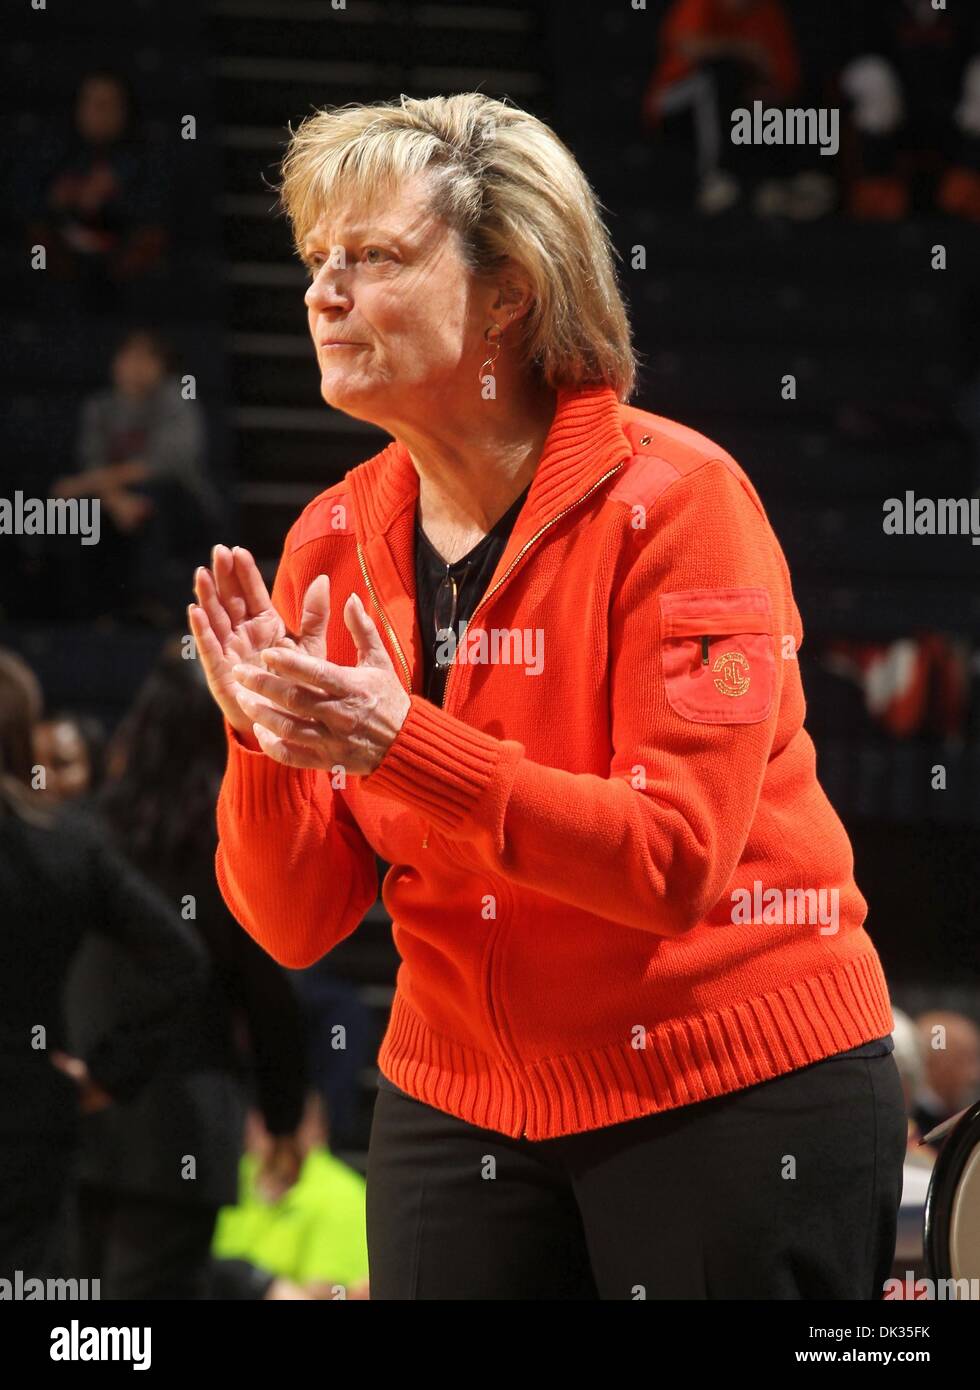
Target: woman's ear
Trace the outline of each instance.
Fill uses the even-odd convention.
[[[524,317],[534,304],[534,290],[529,277],[522,267],[516,263],[512,262],[507,264],[497,283],[497,294],[492,307],[492,312],[497,315],[503,327]]]

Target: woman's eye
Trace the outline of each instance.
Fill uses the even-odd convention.
[[[363,258],[367,264],[376,265],[386,259],[390,259],[390,255],[384,248],[373,246],[364,248]],[[325,259],[321,254],[317,253],[308,257],[304,262],[307,274],[311,281],[315,278]],[[347,260],[357,259],[352,257]]]

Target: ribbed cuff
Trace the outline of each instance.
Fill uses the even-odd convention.
[[[222,790],[222,798],[236,816],[269,818],[285,813],[292,814],[307,805],[313,793],[315,774],[313,770],[290,767],[276,762],[261,751],[249,749],[241,742],[232,726],[225,720],[228,756]]]
[[[519,745],[503,741],[472,727],[415,693],[405,720],[377,768],[361,780],[364,789],[398,799],[426,816],[435,827],[447,833],[463,833],[480,820],[481,804],[503,764],[517,761],[523,753]]]

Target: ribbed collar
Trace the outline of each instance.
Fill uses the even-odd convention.
[[[543,446],[541,459],[514,530],[531,534],[583,495],[610,468],[629,457],[632,450],[621,424],[619,401],[612,387],[558,388],[555,414]],[[406,446],[396,439],[375,456],[349,471],[345,478],[354,496],[357,534],[365,546],[378,534],[387,532],[405,507],[415,504],[419,491],[419,478]]]
[[[414,538],[415,505],[419,494],[419,477],[406,447],[395,439],[378,454],[348,472],[345,477],[354,501],[354,527],[368,574],[376,596],[406,660],[412,689],[419,689],[422,668],[415,593]],[[610,387],[559,388],[555,412],[531,486],[488,587],[492,588],[531,539],[561,512],[580,500],[605,473],[630,457],[633,452],[621,423],[619,399]]]

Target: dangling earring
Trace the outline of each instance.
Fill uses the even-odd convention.
[[[500,325],[495,322],[485,330],[484,336],[486,341],[493,344],[493,352],[484,362],[479,371],[478,378],[482,388],[484,384],[484,376],[489,375],[492,379],[494,372],[494,368],[500,351],[502,339],[502,331]],[[496,335],[491,338],[491,334]]]

